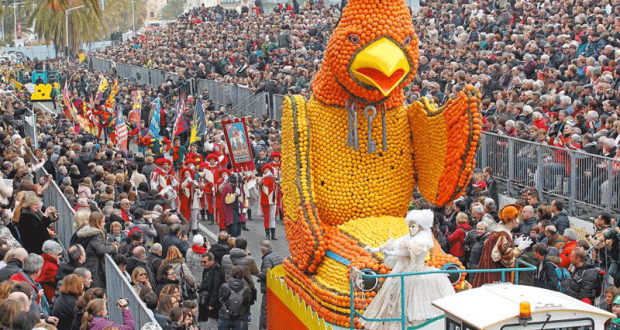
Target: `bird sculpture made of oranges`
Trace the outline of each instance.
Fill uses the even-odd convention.
[[[404,88],[416,74],[418,57],[418,42],[408,8],[402,0],[350,0],[343,11],[341,19],[329,41],[323,63],[312,84],[313,95],[309,101],[300,96],[286,96],[283,109],[282,184],[285,215],[284,222],[291,255],[285,262],[286,283],[327,321],[343,326],[349,326],[349,268],[354,267],[384,274],[391,270],[383,263],[383,254],[366,252],[365,246],[377,247],[392,237],[399,237],[409,232],[404,220],[415,185],[429,202],[442,207],[460,196],[470,180],[475,163],[474,158],[480,135],[479,92],[469,85],[441,109],[424,98],[408,106],[404,102]],[[427,264],[438,267],[458,260],[436,248],[431,253]],[[380,286],[355,299],[356,308],[363,310]]]

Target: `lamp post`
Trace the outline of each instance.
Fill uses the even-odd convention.
[[[132,18],[133,36],[134,38],[136,34],[135,21],[135,0],[132,0]]]
[[[26,2],[17,2],[19,3],[14,2],[14,3],[10,5],[13,6],[14,16],[14,40],[17,40],[17,6],[21,4],[26,4]],[[15,42],[14,41],[15,45],[13,46],[17,46]]]
[[[65,24],[66,30],[65,28],[66,38],[66,53],[67,63],[69,63],[69,37],[68,20],[68,16],[71,11],[84,7],[85,7],[85,5],[81,5],[76,7],[65,9]]]

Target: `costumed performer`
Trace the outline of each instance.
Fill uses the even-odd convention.
[[[382,252],[385,257],[385,264],[392,267],[391,274],[432,271],[439,270],[425,265],[425,259],[434,242],[431,230],[434,218],[433,212],[429,210],[413,210],[408,213],[405,219],[410,233],[395,240],[391,239],[385,244],[377,248],[365,247],[368,251],[375,253]],[[425,274],[405,277],[405,307],[408,326],[419,324],[429,319],[442,315],[442,312],[431,305],[432,301],[456,293],[446,274]],[[401,277],[390,277],[385,280],[382,287],[363,314],[364,318],[378,319],[401,318]],[[360,320],[360,324],[367,330],[396,330],[401,328],[401,324],[397,322],[377,322]]]
[[[494,231],[485,242],[479,263],[478,269],[499,269],[512,267],[517,257],[532,244],[532,240],[528,237],[524,238],[520,237],[515,240],[512,237],[512,230],[518,227],[519,224],[518,219],[521,213],[522,207],[516,204],[509,204],[500,210],[499,215],[500,223],[494,227]],[[485,284],[499,282],[502,280],[502,275],[499,271],[495,273],[477,273],[474,279],[473,287],[479,287]],[[506,276],[506,281],[511,281],[510,276]]]
[[[151,188],[157,190],[159,195],[161,195],[167,202],[167,206],[171,208],[176,208],[177,202],[176,203],[177,195],[176,191],[178,186],[178,182],[172,169],[172,161],[165,158],[158,158],[155,162],[159,167],[153,170],[150,177],[151,181]]]
[[[277,240],[275,236],[275,228],[276,226],[275,219],[277,207],[277,184],[273,173],[274,169],[269,163],[262,166],[263,177],[259,178],[260,194],[260,202],[264,219],[264,224],[266,239]]]

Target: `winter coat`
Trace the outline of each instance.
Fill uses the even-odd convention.
[[[10,277],[19,272],[22,268],[22,262],[18,259],[12,259],[7,262],[7,264],[4,268],[0,269],[0,282],[4,281],[9,280]]]
[[[453,256],[458,257],[463,257],[465,254],[464,243],[465,237],[467,233],[471,228],[468,223],[462,223],[457,226],[455,231],[448,237],[448,241],[451,243],[450,252]]]
[[[196,287],[196,281],[192,274],[192,273],[188,265],[184,259],[174,259],[170,261],[164,260],[161,264],[158,271],[160,271],[167,265],[171,265],[176,273],[176,278],[179,280],[183,279],[184,280],[193,287]],[[183,271],[183,276],[180,275]]]
[[[560,253],[560,262],[557,266],[563,268],[567,268],[571,265],[570,256],[572,252],[577,246],[578,241],[569,241],[564,244],[562,249]]]
[[[108,243],[118,242],[120,244],[128,239],[128,237],[122,230],[119,236],[115,236],[112,232],[108,233],[106,241]]]
[[[227,281],[231,280],[231,270],[234,265],[241,266],[244,270],[244,277],[245,281],[249,288],[255,289],[254,282],[251,275],[259,275],[259,270],[256,264],[255,259],[251,256],[244,250],[238,248],[234,248],[230,250],[230,254],[223,257],[222,262],[222,267],[224,268]]]
[[[95,198],[95,196],[92,192],[91,188],[88,185],[84,184],[80,184],[78,187],[77,192],[78,198],[83,198],[91,200]]]
[[[560,212],[552,217],[551,221],[556,228],[559,234],[562,235],[564,234],[564,230],[568,228],[570,228],[570,222],[568,217],[565,212]]]
[[[230,320],[226,307],[227,301],[233,291],[238,292],[242,290],[246,286],[245,281],[238,279],[231,278],[228,282],[223,284],[220,289],[218,293],[219,299],[222,303],[222,306],[219,311],[219,318],[225,320]],[[245,319],[245,314],[249,309],[251,302],[252,296],[250,290],[246,290],[244,294],[244,298],[243,303],[244,306],[243,311],[240,316],[240,319]]]
[[[204,321],[208,318],[219,318],[219,311],[221,307],[221,302],[218,295],[221,287],[225,282],[225,275],[224,270],[218,263],[214,263],[209,269],[204,269],[202,275],[202,281],[198,290],[200,299],[199,300],[199,321]],[[209,306],[214,308],[209,311]]]
[[[132,274],[135,268],[140,267],[144,268],[146,270],[147,274],[148,277],[152,287],[155,287],[155,276],[152,272],[151,267],[149,267],[148,261],[135,256],[131,256],[131,257],[127,259],[127,273]]]
[[[13,192],[13,187],[11,186],[7,186],[4,180],[0,180],[0,205],[6,205],[10,204],[8,198],[12,196]]]
[[[91,288],[96,287],[105,288],[105,254],[113,254],[117,253],[117,248],[113,245],[104,243],[102,231],[96,228],[88,226],[85,226],[77,232],[77,237],[84,240],[84,246],[86,254],[86,260],[83,267],[90,270],[92,274],[92,281]]]
[[[67,262],[61,264],[56,273],[55,280],[55,287],[62,279],[68,275],[72,274],[76,268],[79,268],[83,266],[83,265],[77,262]]]
[[[187,251],[186,257],[186,261],[192,275],[196,279],[202,279],[203,268],[201,264],[201,256],[208,251],[203,246],[204,252],[203,254],[199,253],[200,252],[200,247],[196,247],[192,246],[192,248]],[[194,249],[195,249],[199,252],[195,252]]]
[[[132,313],[130,309],[125,309],[127,310],[122,310],[123,318],[123,325],[119,325],[112,322],[107,319],[107,317],[95,317],[91,322],[87,328],[87,330],[103,330],[105,327],[110,326],[118,328],[120,330],[135,330],[135,326],[133,317]]]
[[[153,315],[158,324],[160,325],[162,329],[165,329],[167,327],[167,323],[168,317],[160,312],[159,310],[156,310],[152,313],[155,315]]]
[[[522,235],[527,236],[529,237],[532,228],[537,225],[538,221],[536,217],[532,216],[521,223],[519,225],[519,231]]]
[[[558,291],[559,278],[556,271],[557,267],[555,263],[551,261],[547,256],[539,264],[535,274],[534,283],[535,287],[543,288],[554,291]],[[553,258],[558,258],[556,257],[550,257]]]
[[[158,275],[158,271],[160,264],[161,266],[162,259],[157,255],[153,253],[149,253],[147,257],[147,261],[149,266],[151,269],[152,273],[156,276]]]
[[[47,254],[42,254],[44,262],[41,274],[36,280],[44,289],[46,298],[51,302],[53,297],[54,297],[56,285],[55,277],[60,265],[59,261],[51,255]]]
[[[562,284],[565,293],[574,298],[580,300],[584,298],[588,298],[593,302],[596,295],[595,289],[598,278],[598,270],[595,268],[593,259],[588,259],[581,267],[577,267],[571,275],[570,279],[566,279]]]
[[[50,238],[48,228],[52,223],[52,218],[43,216],[40,212],[33,212],[31,209],[23,208],[19,220],[18,228],[21,236],[21,240],[24,248],[30,253],[42,254],[42,246],[44,242]]]
[[[468,268],[473,269],[477,269],[485,243],[491,233],[488,232],[480,236],[475,236],[475,242],[472,247],[469,258],[469,264]]]
[[[185,256],[188,249],[189,249],[189,245],[186,241],[182,241],[179,237],[172,235],[169,234],[164,237],[162,241],[162,256],[164,259],[167,255],[168,248],[171,246],[176,246],[180,251],[183,256]]]
[[[218,264],[222,265],[222,258],[226,255],[230,253],[230,249],[229,245],[225,242],[223,243],[219,243],[213,244],[209,250],[209,252],[213,253],[215,258],[215,260]]]
[[[266,276],[268,270],[278,265],[282,264],[283,260],[275,251],[270,251],[264,255],[263,255],[262,259],[261,268],[260,272],[257,277],[258,277],[261,284],[261,293],[267,293],[267,280]]]
[[[556,233],[553,237],[549,238],[548,237],[547,245],[550,247],[554,247],[561,251],[564,244],[564,238],[558,233]]]
[[[51,315],[57,317],[59,320],[57,327],[58,330],[71,330],[71,325],[74,317],[76,302],[77,304],[78,299],[75,295],[69,294],[61,294],[58,299],[54,303]]]

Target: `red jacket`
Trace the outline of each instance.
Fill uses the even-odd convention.
[[[36,294],[36,300],[37,304],[41,304],[41,296],[37,293],[39,292],[39,288],[31,283],[30,280],[25,277],[22,273],[23,272],[18,272],[9,278],[9,280],[14,281],[20,282],[24,282],[30,285],[34,291],[34,294]]]
[[[55,277],[60,265],[56,258],[48,254],[42,254],[43,260],[44,258],[44,263],[41,274],[36,280],[43,288],[45,292],[45,295],[48,301],[51,301],[55,294],[56,283],[55,282]]]
[[[450,254],[456,257],[464,257],[464,240],[467,233],[471,228],[468,223],[463,223],[458,225],[455,231],[448,237],[448,241],[451,243]]]
[[[570,256],[572,252],[577,246],[577,241],[569,241],[564,244],[560,254],[560,258],[561,262],[557,266],[563,268],[568,268],[568,267],[571,263]]]

